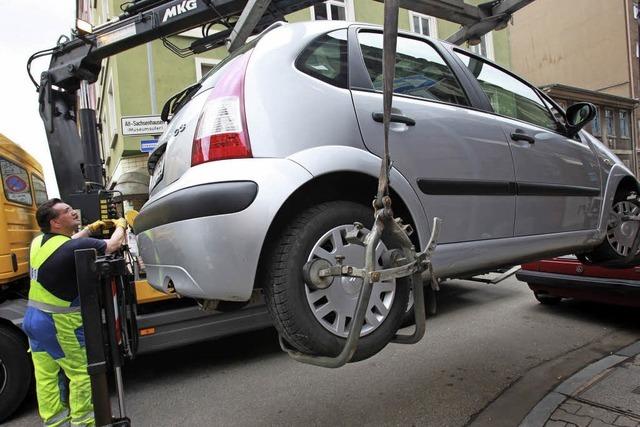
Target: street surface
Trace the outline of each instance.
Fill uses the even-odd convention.
[[[511,278],[497,286],[460,281],[444,283],[439,293],[438,314],[427,321],[427,334],[420,343],[412,346],[390,345],[371,359],[334,370],[299,364],[280,351],[275,332],[271,329],[140,357],[124,368],[128,415],[136,426],[379,425],[463,426],[468,425],[516,425],[534,404],[557,384],[585,365],[640,338],[640,323],[635,309],[568,301],[556,306],[539,305],[525,284]],[[8,425],[17,427],[38,425],[35,398],[31,398]]]

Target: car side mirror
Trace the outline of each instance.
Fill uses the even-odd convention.
[[[585,102],[581,102],[569,106],[566,111],[567,129],[568,136],[572,138],[588,123],[595,117],[596,112],[596,108],[593,104]]]

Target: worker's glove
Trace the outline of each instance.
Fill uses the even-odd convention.
[[[95,233],[103,229],[106,225],[104,221],[100,220],[99,220],[90,224],[85,228],[88,229],[90,233]]]
[[[118,219],[113,221],[116,227],[120,227],[126,230],[127,226],[127,223],[125,218],[118,218]]]

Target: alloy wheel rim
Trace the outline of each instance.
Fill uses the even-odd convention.
[[[607,239],[611,248],[618,254],[625,257],[629,255],[639,223],[635,221],[623,221],[623,217],[629,215],[638,215],[640,212],[640,207],[633,203],[628,201],[621,201],[613,205],[610,220],[607,229]]]
[[[354,315],[360,290],[362,286],[362,278],[336,277],[331,285],[327,289],[311,290],[305,284],[305,293],[308,304],[315,319],[327,330],[333,334],[342,337],[347,337],[352,319]],[[333,265],[337,264],[335,256],[340,255],[345,256],[343,264],[360,268],[364,267],[365,247],[346,242],[345,238],[346,232],[354,227],[350,224],[345,224],[334,228],[325,233],[314,245],[307,259],[322,258],[328,261]],[[396,287],[395,280],[374,283],[361,334],[361,337],[370,334],[380,326],[388,316],[394,300]],[[377,269],[383,269],[380,258],[386,246],[380,241],[376,249]]]

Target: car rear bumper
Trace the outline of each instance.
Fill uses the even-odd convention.
[[[552,296],[580,299],[606,303],[640,307],[640,281],[596,277],[591,277],[524,270],[520,270],[516,275],[518,280],[526,282],[533,292],[543,292]]]
[[[155,288],[167,292],[172,286],[177,293],[188,297],[234,301],[245,301],[250,298],[263,243],[273,219],[284,202],[300,186],[312,176],[297,163],[284,159],[237,159],[203,164],[188,170],[182,178],[168,186],[146,203],[135,222],[140,254],[145,264],[148,282]]]
[[[198,185],[181,189],[145,205],[135,220],[135,232],[140,233],[164,225],[185,220],[225,214],[230,214],[244,210],[255,200],[258,190],[258,185],[251,181],[238,181],[236,182],[221,182]]]

